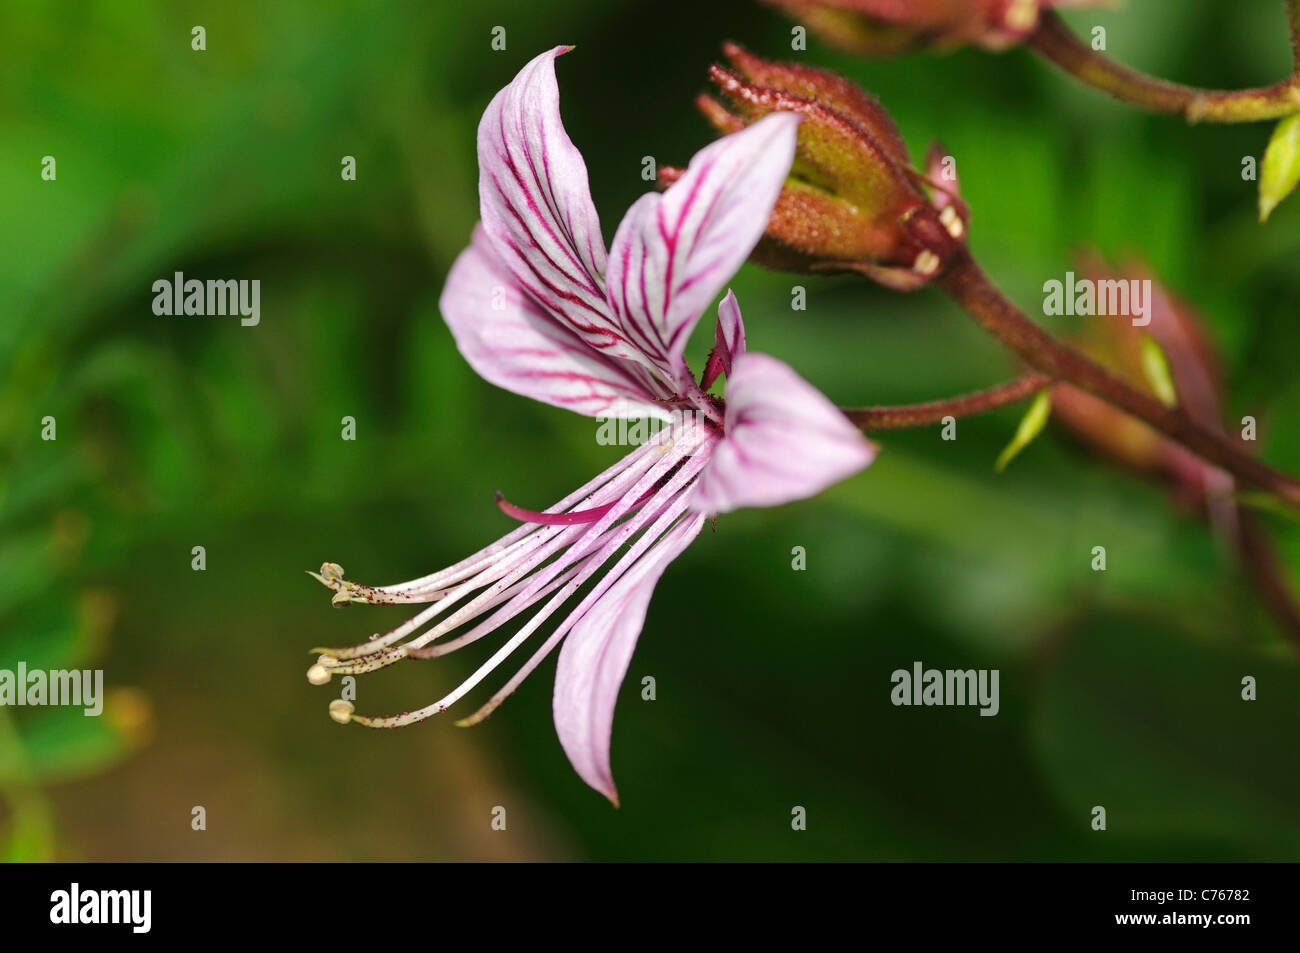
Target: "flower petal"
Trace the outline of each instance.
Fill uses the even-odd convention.
[[[642,627],[653,590],[664,570],[697,536],[704,523],[703,515],[688,515],[669,531],[590,608],[565,639],[558,659],[553,705],[556,732],[572,765],[584,781],[618,805],[610,764],[612,724],[617,697]]]
[[[481,218],[494,248],[517,282],[590,346],[607,355],[637,360],[641,357],[623,339],[606,303],[603,282],[606,254],[598,216],[591,198],[585,161],[568,136],[561,119],[553,60],[570,48],[557,47],[532,59],[490,103],[478,126]]]
[[[808,497],[871,464],[876,450],[828,399],[778,359],[749,352],[737,358],[727,386],[724,437],[698,479],[691,508],[712,515],[745,506],[770,506]]]
[[[652,417],[669,420],[669,412],[652,402],[648,376],[641,366],[595,352],[524,292],[497,256],[481,227],[476,227],[471,244],[457,259],[449,274],[440,300],[441,310],[463,356],[484,379],[510,391],[589,416],[614,417]]]
[[[718,319],[715,325],[715,344],[709,355],[708,362],[701,378],[701,389],[707,391],[720,375],[730,377],[735,359],[745,352],[746,347],[743,320],[734,291],[729,290],[718,307]]]
[[[695,154],[684,174],[662,194],[650,193],[631,206],[612,243],[607,273],[607,294],[622,331],[681,392],[686,392],[692,383],[682,355],[691,332],[708,305],[746,259],[761,236],[793,161],[798,115],[777,112],[736,133],[727,135]]]

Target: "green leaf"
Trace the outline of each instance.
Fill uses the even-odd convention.
[[[12,751],[7,757],[0,757],[0,784],[16,784],[27,774],[38,783],[44,784],[90,776],[116,763],[127,751],[128,741],[107,717],[87,717],[81,707],[47,709],[29,720],[20,729],[22,764]]]
[[[1300,183],[1300,112],[1280,121],[1273,133],[1264,156],[1260,173],[1259,194],[1260,223],[1266,222],[1271,213]]]
[[[55,840],[53,815],[48,802],[40,795],[24,796],[13,805],[11,821],[0,842],[0,863],[50,862],[54,859]]]
[[[1145,376],[1160,400],[1168,407],[1176,407],[1178,403],[1177,393],[1166,354],[1158,342],[1151,335],[1144,335],[1141,339],[1141,362]]]
[[[1048,391],[1044,390],[1037,394],[1021,421],[1013,438],[999,456],[995,464],[995,469],[999,472],[1003,471],[1009,462],[1023,449],[1039,435],[1044,428],[1050,416],[1051,402]]]

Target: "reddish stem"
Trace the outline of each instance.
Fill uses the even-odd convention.
[[[1051,377],[1037,372],[1030,372],[1015,380],[989,389],[949,399],[910,405],[882,406],[841,410],[854,424],[867,431],[877,431],[926,426],[942,422],[945,417],[958,418],[987,412],[1019,401],[1047,387],[1051,382]]]
[[[1135,388],[1094,361],[1059,342],[1034,323],[995,287],[964,248],[937,281],[949,295],[986,329],[1042,374],[1077,386],[1141,420],[1198,455],[1252,485],[1271,492],[1292,505],[1300,506],[1300,481],[1270,467],[1233,445],[1226,436],[1196,421],[1180,409],[1169,408],[1149,394]]]
[[[1027,43],[1047,59],[1082,82],[1125,102],[1154,111],[1182,116],[1192,122],[1205,121],[1223,123],[1246,122],[1281,118],[1300,110],[1300,0],[1287,0],[1298,72],[1273,86],[1236,90],[1203,89],[1158,79],[1118,64],[1099,54],[1073,34],[1057,13],[1043,11],[1038,27]]]

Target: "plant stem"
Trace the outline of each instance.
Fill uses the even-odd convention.
[[[1071,383],[1141,420],[1213,464],[1295,506],[1300,506],[1300,481],[1262,463],[1235,445],[1224,435],[1197,422],[1180,409],[1167,407],[1153,396],[1133,386],[1084,355],[1059,342],[1033,322],[996,288],[964,248],[937,282],[985,329],[1022,357],[1032,368],[1052,378]]]
[[[1155,111],[1182,116],[1191,122],[1235,123],[1275,119],[1300,111],[1300,0],[1286,0],[1291,23],[1292,42],[1296,55],[1297,72],[1287,79],[1272,86],[1229,91],[1204,89],[1165,81],[1122,66],[1099,54],[1075,35],[1054,11],[1044,11],[1036,31],[1029,37],[1028,44],[1053,63],[1082,82],[1123,101]]]
[[[842,409],[843,413],[857,426],[868,432],[926,426],[942,422],[943,418],[950,416],[956,418],[987,412],[1020,401],[1051,384],[1051,377],[1037,372],[1030,372],[1017,379],[990,389],[950,399],[917,404],[850,409]]]
[[[1252,516],[1238,508],[1240,527],[1238,543],[1239,554],[1249,579],[1256,588],[1266,606],[1296,649],[1300,651],[1300,609],[1288,584],[1285,573],[1277,561],[1277,556],[1266,535]]]

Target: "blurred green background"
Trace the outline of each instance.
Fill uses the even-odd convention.
[[[582,483],[622,451],[596,445],[594,422],[495,390],[460,360],[436,308],[443,277],[477,217],[474,127],[489,98],[533,55],[560,42],[579,46],[558,68],[566,126],[585,156],[608,240],[624,209],[643,191],[642,156],[680,165],[711,136],[691,105],[723,40],[841,70],[883,99],[918,157],[936,136],[957,156],[977,255],[1011,297],[1036,310],[1043,281],[1073,268],[1079,248],[1138,254],[1203,313],[1228,370],[1228,417],[1258,416],[1266,459],[1299,471],[1300,201],[1291,200],[1261,229],[1240,160],[1263,153],[1267,126],[1189,127],[1080,91],[1024,50],[858,62],[816,43],[792,55],[789,23],[748,0],[599,3],[99,2],[11,2],[0,15],[0,180],[7,237],[0,270],[0,667],[103,667],[111,699],[103,719],[72,709],[0,710],[0,850],[8,859],[201,860],[628,859],[1016,860],[1295,859],[1300,855],[1300,670],[1229,554],[1154,487],[1113,469],[1050,430],[999,476],[991,467],[1021,411],[962,421],[955,443],[930,430],[884,435],[877,465],[811,502],[725,516],[675,563],[660,585],[617,712],[613,762],[624,806],[615,811],[573,774],[553,733],[548,663],[488,723],[469,731],[439,720],[393,733],[337,727],[325,713],[338,689],[308,686],[309,646],[352,644],[405,618],[401,608],[329,608],[328,593],[302,573],[330,559],[367,583],[413,578],[453,562],[512,528],[492,506],[493,489],[540,508]],[[842,405],[908,402],[952,395],[1008,378],[1015,366],[937,291],[897,296],[850,278],[793,278],[746,267],[735,280],[753,348],[782,357]],[[1107,27],[1112,56],[1170,78],[1227,88],[1275,81],[1290,69],[1280,3],[1152,0],[1071,19]],[[890,672],[918,660],[932,667],[1001,669],[1001,713],[890,706]],[[178,270],[193,278],[260,278],[262,321],[153,315],[151,283]],[[480,664],[472,650],[358,679],[358,710],[381,714],[427,704]],[[1281,518],[1270,525],[1289,567],[1300,566],[1300,528]],[[1109,571],[1089,571],[1091,546],[1107,546]],[[1259,701],[1239,700],[1243,675],[1259,679]],[[790,311],[792,284],[808,287],[807,311]],[[490,830],[493,806],[508,808],[509,831]],[[341,156],[357,157],[357,181],[340,180]],[[1107,807],[1108,831],[1090,830],[1092,806]],[[656,676],[658,700],[640,700],[641,676]],[[807,571],[791,571],[791,547],[807,547]],[[190,50],[193,25],[207,28],[207,52]],[[40,180],[43,155],[57,157],[57,181]],[[57,418],[57,441],[39,439],[43,416]],[[356,417],[357,440],[340,440],[342,416]],[[808,830],[791,831],[793,806],[807,808]],[[495,25],[506,26],[507,50],[489,48]],[[193,806],[206,807],[207,830],[191,830]],[[206,547],[207,571],[190,569],[196,545]]]

